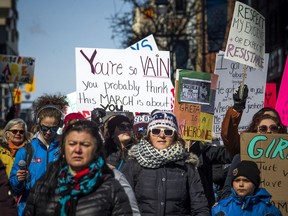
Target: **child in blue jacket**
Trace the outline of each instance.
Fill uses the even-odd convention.
[[[231,215],[236,216],[254,216],[259,215],[263,216],[267,215],[272,216],[278,216],[282,215],[280,211],[270,202],[271,194],[267,190],[263,188],[259,188],[260,182],[260,171],[258,168],[256,163],[252,161],[248,161],[242,160],[236,167],[233,171],[232,188],[232,194],[227,198],[222,200],[218,203],[213,206],[212,211],[212,216],[227,216]]]

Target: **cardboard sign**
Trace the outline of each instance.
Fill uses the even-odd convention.
[[[276,83],[266,83],[266,89],[265,94],[264,107],[266,107],[275,108],[277,95],[276,90]]]
[[[221,125],[226,113],[227,109],[234,104],[233,98],[233,94],[236,89],[241,85],[243,76],[243,69],[244,65],[224,58],[223,52],[220,52],[216,57],[215,74],[219,75],[218,84],[216,89],[216,93],[214,113],[214,119],[213,130],[218,140],[222,142],[221,136],[220,134],[222,125]],[[239,127],[239,131],[243,131],[246,130],[251,120],[252,116],[264,106],[264,102],[266,82],[268,65],[268,59],[269,55],[267,53],[265,56],[265,66],[263,71],[250,67],[247,68],[245,83],[248,87],[249,91],[248,96],[246,103],[246,107],[243,113]]]
[[[16,56],[6,55],[0,55],[0,83],[32,83],[33,79],[35,63],[35,58],[27,57]]]
[[[225,51],[225,58],[256,68],[260,69],[260,70],[264,69],[265,41],[265,18],[261,14],[251,7],[247,5],[240,2],[236,1],[228,39]]]
[[[146,51],[140,50],[136,52],[131,50],[107,49],[85,48],[76,48],[76,73],[77,103],[77,109],[82,110],[92,110],[97,107],[102,108],[107,111],[116,112],[128,111],[133,112],[150,112],[155,109],[172,110],[174,105],[174,88],[171,81],[170,60],[170,54],[166,51]]]
[[[188,140],[194,140],[208,142],[212,142],[212,134],[213,114],[205,112],[204,110],[210,110],[207,108],[203,108],[211,106],[214,107],[214,98],[211,96],[213,91],[215,92],[216,85],[218,76],[212,75],[214,74],[185,70],[177,70],[176,74],[175,89],[176,90],[175,95],[174,112],[178,120],[179,134],[183,139]],[[204,86],[206,91],[201,91],[201,84],[205,84]],[[182,101],[178,99],[181,97]],[[202,96],[201,94],[205,92]]]
[[[286,126],[288,126],[288,87],[287,82],[288,84],[288,58],[287,56],[286,61],[285,68],[283,74],[281,82],[280,91],[279,89],[278,97],[275,108],[278,112],[281,118],[282,123]]]
[[[187,124],[180,124],[181,137],[186,140],[202,141],[205,142],[212,142],[212,131],[213,115],[208,113],[201,112],[199,120],[200,120],[200,124],[198,127],[196,126],[191,125]]]
[[[260,187],[267,189],[272,196],[272,200],[274,205],[281,211],[283,215],[288,215],[288,195],[287,191],[288,185],[288,168],[287,164],[288,160],[288,134],[267,134],[245,133],[240,134],[241,144],[241,160],[248,160],[255,161],[260,169],[261,175],[261,182]]]

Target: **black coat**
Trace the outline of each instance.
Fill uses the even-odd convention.
[[[132,215],[131,207],[127,196],[124,190],[117,180],[111,177],[106,180],[97,188],[89,194],[83,197],[79,198],[76,209],[76,215],[79,216],[100,216],[113,215],[117,216]],[[46,216],[50,215],[54,215],[54,211],[56,207],[59,196],[54,196],[51,200],[47,201],[47,193],[42,193],[48,189],[43,188],[39,188],[42,179],[40,179],[33,188],[30,192],[24,212],[24,216],[37,215]],[[35,197],[36,193],[41,193],[39,194],[37,201]],[[43,187],[47,186],[46,181]]]
[[[230,155],[226,149],[225,146],[208,144],[203,144],[202,142],[196,141],[190,148],[190,152],[192,152],[198,156],[200,161],[199,163],[198,170],[200,175],[201,181],[203,185],[205,194],[208,200],[209,206],[210,208],[214,205],[215,201],[215,199],[213,187],[213,165],[216,164],[230,164],[232,160],[231,156]]]
[[[122,171],[134,190],[140,211],[142,216],[153,216],[151,215],[159,216],[196,215],[209,215],[209,212],[207,200],[204,194],[199,175],[194,166],[190,164],[185,164],[185,161],[172,162],[154,169],[150,168],[141,167],[135,159],[131,158],[126,161]]]
[[[9,181],[5,170],[5,167],[1,160],[0,161],[0,214],[5,216],[6,215],[13,216],[17,216],[17,209],[16,204],[11,192],[10,187]]]

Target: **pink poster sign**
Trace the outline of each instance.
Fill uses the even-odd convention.
[[[277,95],[276,90],[276,83],[266,83],[266,89],[265,94],[264,107],[266,107],[275,108]]]
[[[278,112],[281,118],[282,122],[285,126],[288,126],[288,93],[287,95],[288,89],[288,84],[287,86],[288,80],[288,56],[287,56],[284,70],[281,82],[280,90],[279,91],[278,97],[275,108]]]

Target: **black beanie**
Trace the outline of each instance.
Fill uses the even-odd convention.
[[[249,179],[255,186],[257,189],[260,185],[260,170],[259,170],[257,165],[255,162],[246,160],[244,160],[240,162],[232,172],[233,178],[231,183],[233,183],[234,179],[240,176],[243,176]]]

